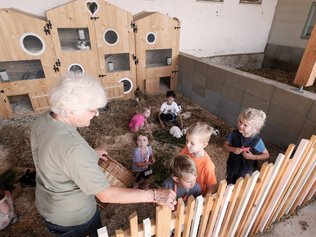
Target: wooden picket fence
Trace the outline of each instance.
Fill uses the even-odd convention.
[[[122,237],[130,236],[134,237],[143,236],[147,237],[151,236],[164,237],[170,236],[173,231],[175,237],[183,236],[187,237],[204,236],[210,237],[223,236],[252,236],[257,233],[262,231],[273,222],[278,221],[285,215],[294,213],[297,207],[305,204],[315,196],[316,190],[316,137],[314,134],[310,140],[302,139],[294,153],[295,145],[291,144],[284,154],[279,154],[274,164],[265,162],[260,171],[256,171],[250,176],[238,179],[235,185],[227,185],[226,180],[221,180],[217,193],[212,195],[207,195],[204,199],[201,195],[195,199],[191,196],[186,206],[181,199],[178,202],[176,211],[172,212],[166,207],[158,206],[156,209],[156,216],[154,220],[148,218],[144,220],[142,224],[138,224],[137,214],[135,213],[129,217],[130,228],[126,230],[119,229],[115,231],[115,237]],[[98,230],[99,237],[108,237],[106,226]]]

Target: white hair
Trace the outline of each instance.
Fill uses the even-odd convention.
[[[266,119],[266,114],[264,111],[255,109],[253,108],[247,108],[242,111],[239,116],[238,119],[242,118],[248,122],[253,128],[252,134],[258,134],[261,130],[264,125],[265,125]]]
[[[71,111],[76,114],[80,114],[92,109],[96,109],[104,107],[107,103],[107,99],[106,94],[100,82],[95,79],[89,75],[85,74],[79,74],[69,73],[65,75],[65,76],[53,90],[50,97],[51,111],[55,113],[60,115],[65,116],[67,112]]]

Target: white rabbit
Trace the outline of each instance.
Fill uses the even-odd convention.
[[[173,137],[180,138],[184,135],[183,134],[179,127],[175,126],[174,126],[170,128],[169,132]]]

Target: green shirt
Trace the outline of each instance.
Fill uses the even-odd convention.
[[[68,124],[53,119],[49,113],[46,113],[36,120],[32,126],[31,135],[31,145],[33,158],[37,173],[36,178],[37,183],[36,188],[36,205],[39,212],[46,220],[55,224],[63,226],[71,226],[83,224],[91,219],[95,213],[96,209],[96,204],[95,195],[106,189],[109,185],[102,170],[97,164],[98,158],[97,154],[82,137],[78,132],[76,128]]]

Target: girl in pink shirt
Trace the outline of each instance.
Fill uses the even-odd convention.
[[[129,124],[129,128],[131,132],[137,132],[144,127],[147,123],[147,118],[149,118],[151,111],[150,113],[150,108],[146,106],[144,106],[143,108],[142,106],[141,112],[134,115]]]

